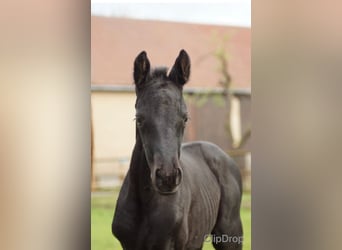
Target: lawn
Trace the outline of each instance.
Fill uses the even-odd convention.
[[[112,236],[111,229],[111,224],[113,216],[115,204],[118,194],[119,189],[104,193],[92,194],[91,207],[91,250],[122,250],[120,243]],[[241,215],[243,221],[244,231],[244,246],[243,250],[251,250],[251,212],[250,207],[251,201],[251,197],[249,193],[245,193],[243,196],[243,200],[242,204]],[[203,249],[204,250],[215,250],[210,243],[205,243]]]

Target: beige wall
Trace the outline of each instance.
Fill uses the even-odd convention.
[[[94,132],[94,165],[95,175],[99,177],[106,174],[113,175],[122,172],[124,173],[128,166],[129,160],[135,141],[135,121],[134,123],[135,111],[134,107],[135,101],[135,93],[115,92],[92,92],[91,98],[92,102],[93,134]]]
[[[94,130],[94,157],[95,159],[119,157],[129,157],[133,148],[135,140],[135,121],[134,123],[135,111],[134,107],[135,101],[135,93],[97,92],[93,92],[91,97],[92,101],[93,128]]]

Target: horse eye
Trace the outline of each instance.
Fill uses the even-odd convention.
[[[183,121],[184,121],[185,124],[188,120],[188,117],[184,117]]]
[[[138,127],[141,127],[143,123],[143,119],[140,117],[136,117],[136,123]]]

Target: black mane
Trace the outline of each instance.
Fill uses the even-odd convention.
[[[156,68],[152,70],[151,69],[150,76],[150,80],[154,79],[159,78],[167,79],[167,75],[168,69],[167,67],[158,67]]]

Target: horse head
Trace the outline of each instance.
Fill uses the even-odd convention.
[[[136,58],[134,64],[134,80],[137,98],[135,106],[136,110],[136,121],[137,139],[141,141],[147,162],[150,170],[152,186],[161,194],[170,194],[176,192],[177,188],[182,182],[183,171],[179,161],[181,144],[186,123],[188,119],[187,111],[182,92],[184,84],[188,81],[190,74],[190,59],[187,53],[183,50],[181,50],[169,74],[166,68],[158,68],[151,70],[149,60],[145,51],[141,52]]]

